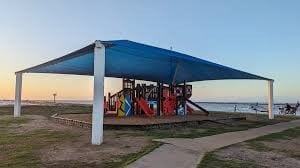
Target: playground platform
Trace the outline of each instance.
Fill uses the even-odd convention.
[[[171,116],[151,117],[151,118],[144,116],[121,117],[109,116],[104,116],[104,128],[109,129],[141,129],[162,128],[166,128],[186,126],[194,126],[202,124],[206,122],[215,122],[223,124],[230,120],[245,120],[245,117],[230,117],[232,118],[224,117],[216,117],[206,116],[202,114],[191,114],[193,115],[181,116]],[[88,125],[92,123],[92,114],[64,114],[58,116],[63,119],[67,119],[69,122],[72,121],[85,123],[85,125]],[[86,128],[90,126],[85,126]]]

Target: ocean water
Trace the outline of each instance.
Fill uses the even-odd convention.
[[[252,113],[256,113],[256,111],[252,108],[250,107],[252,106],[256,107],[256,108],[258,111],[259,109],[258,113],[267,113],[265,112],[259,112],[259,111],[266,111],[267,109],[267,104],[263,103],[259,103],[257,106],[256,103],[229,103],[211,102],[198,102],[197,104],[206,109],[209,111],[215,111],[228,112],[243,112]],[[283,103],[279,104],[275,104],[273,109],[275,114],[279,114],[279,108],[285,106],[285,104],[281,104]],[[297,115],[300,115],[300,108],[298,108]],[[291,106],[295,106],[297,104],[290,104]],[[235,105],[236,107],[236,111],[235,110]]]
[[[53,101],[49,100],[29,100],[31,101],[27,100],[28,101],[24,100],[26,101],[22,101],[22,105],[44,105],[53,104]],[[74,104],[91,105],[92,103],[92,101],[90,100],[59,100],[55,101],[58,103],[69,104]],[[14,101],[12,100],[0,100],[0,107],[3,106],[12,106],[14,103]]]
[[[22,101],[22,105],[41,105],[47,102],[41,101]],[[0,107],[3,106],[12,106],[14,103],[14,101],[12,100],[0,100]]]
[[[256,107],[256,103],[231,103],[211,102],[197,102],[197,104],[209,111],[231,112],[239,112],[256,113],[256,111],[251,108],[251,106],[255,106],[259,111],[266,111],[267,107],[267,104],[263,103],[259,103]],[[87,105],[91,105],[93,101],[89,100],[58,100],[57,103],[78,104]],[[52,102],[50,101],[22,101],[22,105],[37,105],[52,104]],[[10,106],[14,104],[14,100],[0,100],[0,106]],[[279,114],[279,108],[284,106],[284,104],[275,104],[273,109],[275,114]],[[300,108],[298,108],[297,115],[300,115]],[[295,104],[290,104],[291,106],[295,106]],[[260,113],[267,113],[265,112],[257,112]]]

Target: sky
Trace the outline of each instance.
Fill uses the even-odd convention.
[[[0,5],[0,99],[14,99],[15,76],[14,72],[48,61],[83,47],[97,40],[106,40],[127,39],[168,49],[172,46],[174,50],[245,71],[267,77],[275,80],[274,87],[275,102],[295,102],[300,99],[300,80],[299,75],[300,55],[300,1],[294,0],[243,0],[189,0],[185,1],[177,0],[148,1],[144,0],[100,0],[96,1],[74,0],[29,0],[25,1],[9,0],[1,0]],[[47,100],[52,99],[52,93],[58,93],[57,99],[91,100],[93,91],[93,77],[85,76],[45,74],[25,74],[23,78],[23,91],[22,96],[24,100]],[[193,82],[193,100],[200,101],[245,102],[265,102],[267,93],[267,81],[239,80],[227,80],[225,81],[211,81]],[[121,79],[105,79],[105,92],[117,92],[121,87]]]

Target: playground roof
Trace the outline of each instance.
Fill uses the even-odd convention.
[[[112,41],[102,41],[102,43],[105,47],[105,77],[129,78],[152,81],[159,81],[167,84],[172,83],[177,83],[197,81],[212,80],[235,79],[244,79],[271,80],[263,77],[238,70],[188,55],[181,53],[156,47],[143,44],[127,40],[116,40]],[[94,67],[94,52],[95,42],[81,49],[54,60],[18,72],[27,73],[49,73],[64,74],[87,75],[93,75]]]

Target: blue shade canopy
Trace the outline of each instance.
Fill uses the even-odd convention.
[[[174,84],[183,83],[184,81],[188,82],[210,80],[237,79],[245,79],[270,80],[270,79],[238,70],[191,56],[177,52],[130,41],[126,40],[117,40],[113,41],[102,41],[106,49],[105,56],[105,77],[129,78],[152,81],[159,81],[168,84],[172,83]],[[87,75],[93,75],[94,71],[94,50],[95,44],[93,44],[57,59],[45,63],[37,66],[20,71],[18,72],[27,73],[49,73],[64,74]]]

